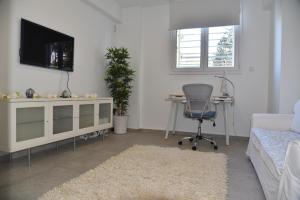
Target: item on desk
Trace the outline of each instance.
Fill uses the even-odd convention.
[[[71,98],[71,94],[68,90],[64,90],[61,95],[61,98]]]
[[[58,98],[58,95],[56,94],[49,94],[48,93],[47,98],[53,99]]]
[[[33,98],[42,98],[42,96],[40,94],[36,93],[34,93]]]
[[[33,98],[35,93],[35,91],[31,88],[30,88],[26,90],[26,94],[25,92],[27,98]]]
[[[233,101],[233,97],[228,96],[224,97],[226,96],[213,96],[212,100],[213,98],[213,101],[227,101],[232,102]]]
[[[11,98],[21,98],[22,96],[20,92],[17,91],[15,92],[9,96],[13,97]]]
[[[170,94],[169,97],[184,97],[184,94]]]
[[[5,100],[10,99],[10,96],[2,93],[0,95],[0,99]]]
[[[11,98],[9,95],[3,95],[2,99],[5,100],[7,100]]]
[[[185,98],[185,96],[180,94],[170,94],[169,97],[169,99],[184,100]]]
[[[98,94],[94,93],[91,95],[91,98],[97,98],[98,96]]]
[[[88,98],[97,98],[99,96],[95,93],[91,93],[93,94],[85,94],[85,97]]]

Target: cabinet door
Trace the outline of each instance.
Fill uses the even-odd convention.
[[[91,132],[96,131],[95,128],[95,102],[91,102],[93,101],[89,102],[83,102],[79,103],[78,107],[79,109],[79,130],[80,134],[90,133]]]
[[[12,129],[11,141],[12,149],[16,150],[20,150],[26,148],[28,148],[44,144],[47,138],[48,122],[48,113],[47,106],[42,103],[18,103],[12,104],[11,115],[11,131]]]
[[[53,102],[50,107],[49,110],[50,113],[49,118],[49,128],[51,137],[55,140],[60,139],[65,139],[71,137],[76,134],[74,132],[76,129],[75,124],[76,126],[75,119],[75,108],[72,102]]]
[[[113,127],[112,126],[112,110],[113,112],[112,100],[102,100],[98,103],[97,122],[97,126],[101,128],[101,129],[105,129]]]

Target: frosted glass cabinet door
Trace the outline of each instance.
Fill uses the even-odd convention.
[[[65,133],[66,132],[73,131],[73,105],[65,105],[63,106],[53,106],[53,134]]]
[[[111,123],[111,108],[112,104],[110,103],[103,103],[99,104],[99,125],[107,124]]]
[[[95,126],[94,125],[94,117],[95,119],[94,110],[94,104],[84,104],[79,106],[79,129],[87,128]]]
[[[45,107],[30,107],[26,108],[16,108],[16,142],[20,142],[33,139],[40,138],[45,136]]]

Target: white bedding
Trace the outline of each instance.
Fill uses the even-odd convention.
[[[257,140],[253,141],[258,148],[262,147],[256,145],[262,145],[266,155],[263,156],[267,156],[270,158],[266,158],[265,162],[273,162],[271,163],[266,163],[270,165],[275,165],[278,174],[282,175],[282,171],[284,166],[285,157],[287,149],[289,143],[296,140],[300,140],[300,134],[290,131],[276,131],[258,128],[253,128],[255,129],[252,129],[253,136],[255,136]]]
[[[281,187],[279,187],[279,183],[283,177],[287,176],[285,171],[286,167],[285,164],[286,155],[289,144],[295,141],[300,140],[300,134],[290,131],[277,131],[259,128],[252,128],[251,133],[250,140],[248,148],[247,153],[251,160],[256,170],[262,185],[267,200],[276,200],[278,196],[278,191],[285,191],[280,194],[279,200],[289,200],[282,197],[286,191],[290,191],[291,188],[286,186],[291,184],[281,183]],[[297,197],[295,200],[300,200],[299,194],[294,192],[293,192],[299,199]],[[291,180],[290,176],[287,180]],[[298,185],[300,185],[300,181]]]

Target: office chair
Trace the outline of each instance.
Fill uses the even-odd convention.
[[[208,108],[210,108],[210,100],[213,88],[213,86],[206,84],[188,84],[183,86],[183,91],[185,95],[186,99],[186,102],[184,112],[184,116],[191,119],[197,120],[199,121],[197,134],[191,137],[185,137],[181,139],[177,144],[182,145],[184,140],[185,141],[187,140],[194,144],[193,145],[191,149],[196,150],[199,145],[199,140],[204,140],[210,142],[213,146],[214,144],[214,149],[217,151],[218,147],[216,143],[213,139],[202,135],[201,126],[203,122],[203,120],[208,120],[213,122],[213,126],[215,127],[215,125],[216,111],[212,111]]]

